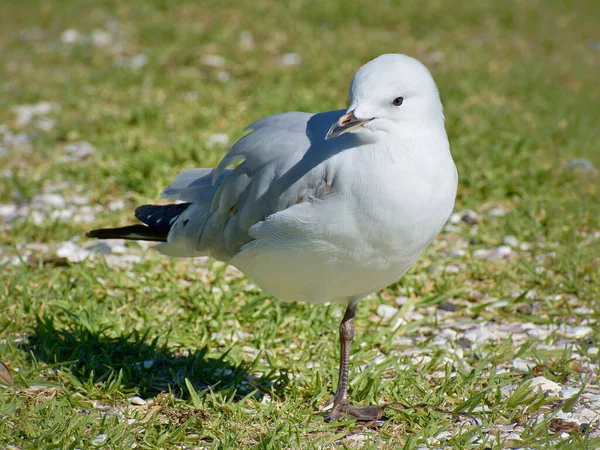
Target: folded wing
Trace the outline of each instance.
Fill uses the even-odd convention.
[[[295,204],[321,197],[330,191],[334,174],[329,171],[325,162],[331,154],[341,150],[323,139],[330,125],[342,115],[343,110],[314,115],[294,112],[271,116],[256,122],[249,126],[253,131],[239,140],[215,169],[191,169],[180,174],[171,185],[163,191],[162,197],[191,203],[172,224],[166,242],[157,246],[157,250],[165,254],[178,257],[190,257],[208,255],[227,262],[251,239],[249,228],[273,214],[286,209]],[[240,164],[233,169],[226,169],[236,163]]]

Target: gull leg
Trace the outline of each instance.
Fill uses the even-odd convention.
[[[343,416],[346,412],[349,406],[348,399],[348,391],[349,361],[351,344],[355,334],[354,327],[354,319],[358,302],[349,303],[339,328],[340,342],[340,353],[339,376],[339,381],[336,393],[333,400],[333,407],[331,411],[327,416],[326,421],[331,421]]]
[[[347,414],[352,418],[362,421],[373,421],[381,419],[382,413],[380,406],[368,406],[362,407],[351,405],[348,401],[349,361],[351,344],[355,334],[354,325],[354,319],[358,303],[358,301],[354,301],[349,303],[339,328],[340,340],[340,351],[339,382],[337,390],[333,400],[333,407],[327,416],[325,420],[329,422],[345,416]]]

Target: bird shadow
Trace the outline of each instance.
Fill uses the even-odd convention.
[[[209,392],[221,392],[234,401],[251,395],[260,400],[265,394],[282,396],[288,381],[287,373],[269,373],[259,376],[251,375],[251,366],[245,363],[233,364],[227,362],[228,350],[216,358],[208,356],[209,350],[206,346],[190,352],[184,350],[168,348],[166,344],[159,344],[158,337],[151,341],[148,337],[150,329],[143,332],[135,331],[114,336],[105,329],[93,330],[80,323],[69,328],[57,328],[52,318],[39,318],[25,348],[37,361],[45,362],[53,368],[69,369],[74,377],[83,385],[96,387],[103,384],[108,391],[112,385],[123,391],[136,392],[145,398],[152,397],[164,392],[171,392],[177,397],[186,399],[195,394],[202,395]]]

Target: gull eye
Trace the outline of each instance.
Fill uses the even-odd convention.
[[[402,105],[404,99],[402,98],[404,97],[396,97],[392,102],[392,103],[394,106],[398,106]]]

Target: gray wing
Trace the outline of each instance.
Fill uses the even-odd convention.
[[[332,154],[344,149],[339,144],[335,146],[324,140],[327,129],[345,112],[340,110],[314,115],[306,113],[292,112],[268,117],[251,124],[248,128],[254,130],[239,140],[215,169],[191,169],[180,174],[170,186],[163,191],[163,197],[192,203],[187,210],[178,217],[171,229],[167,242],[156,247],[163,253],[178,257],[208,255],[227,262],[250,240],[249,228],[273,214],[282,211],[297,203],[324,196],[330,189],[334,175],[325,162]],[[231,171],[226,168],[239,162],[238,166]]]

